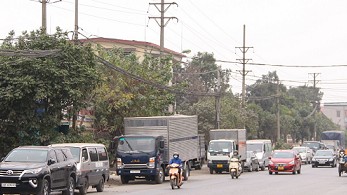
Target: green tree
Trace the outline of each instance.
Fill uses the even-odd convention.
[[[52,35],[48,35],[40,30],[29,32],[24,32],[15,40],[15,33],[11,32],[5,41],[1,44],[1,49],[9,51],[14,55],[0,56],[0,141],[3,145],[0,152],[3,153],[15,146],[23,144],[47,144],[54,138],[56,133],[53,129],[60,125],[62,117],[62,110],[67,109],[73,105],[76,110],[85,107],[88,102],[89,95],[94,89],[99,80],[99,74],[97,70],[93,52],[90,47],[83,47],[73,44],[68,38],[68,34],[57,28],[57,32]]]

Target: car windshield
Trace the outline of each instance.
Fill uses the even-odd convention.
[[[76,162],[80,162],[80,153],[81,149],[77,147],[70,147],[70,150],[74,159]]]
[[[297,151],[299,153],[306,153],[306,148],[293,148],[293,150]]]
[[[249,151],[262,152],[263,150],[263,144],[261,143],[247,143],[247,151]]]
[[[210,152],[231,152],[233,148],[232,147],[232,143],[230,142],[223,142],[220,141],[216,142],[210,142],[209,149]]]
[[[274,158],[293,158],[294,156],[295,155],[291,152],[274,152],[272,156]]]
[[[46,162],[47,158],[47,154],[48,152],[47,150],[37,149],[15,149],[3,160],[6,162]]]
[[[151,152],[155,151],[155,138],[151,137],[123,137],[119,139],[117,150],[120,152],[138,153],[141,152]]]
[[[320,147],[320,143],[318,142],[305,142],[304,141],[303,146],[309,147],[311,149],[318,149]]]
[[[332,151],[328,150],[320,150],[316,152],[315,156],[332,156],[333,155]]]

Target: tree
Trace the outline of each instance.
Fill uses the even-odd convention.
[[[0,56],[0,127],[1,131],[0,138],[0,143],[4,143],[0,153],[3,153],[15,146],[25,144],[48,144],[57,132],[52,130],[59,126],[62,118],[62,110],[69,108],[72,104],[76,110],[85,107],[88,102],[88,96],[94,89],[99,81],[99,74],[97,70],[93,52],[90,47],[83,47],[73,44],[68,38],[68,34],[57,28],[57,32],[51,36],[46,34],[41,30],[29,32],[23,32],[18,39],[14,39],[15,33],[11,32],[1,46],[2,50],[9,51],[14,55]]]

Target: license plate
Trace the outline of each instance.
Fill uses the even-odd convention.
[[[130,173],[140,173],[140,170],[130,170]]]
[[[319,164],[325,164],[325,161],[319,161]]]
[[[16,183],[1,183],[1,187],[16,187]]]
[[[279,170],[284,170],[284,167],[283,166],[279,166],[278,169]]]
[[[217,168],[223,168],[223,165],[221,164],[217,164]]]

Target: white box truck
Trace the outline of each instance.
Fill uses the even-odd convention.
[[[232,156],[234,151],[237,150],[241,156],[242,166],[246,159],[246,129],[214,129],[210,131],[210,140],[207,153],[207,157],[210,174],[213,174],[213,172],[220,173],[224,171],[229,171],[229,162],[230,156]]]
[[[173,152],[178,152],[180,158],[183,162],[183,170],[184,180],[188,179],[190,169],[195,167],[199,169],[201,166],[202,160],[199,143],[197,116],[175,115],[170,116],[138,117],[128,117],[124,119],[124,136],[116,137],[115,140],[117,147],[116,151],[117,165],[117,174],[121,176],[121,183],[127,183],[131,180],[134,180],[138,178],[144,178],[149,181],[154,181],[157,183],[162,183],[168,174],[168,170],[166,167],[173,156]]]

